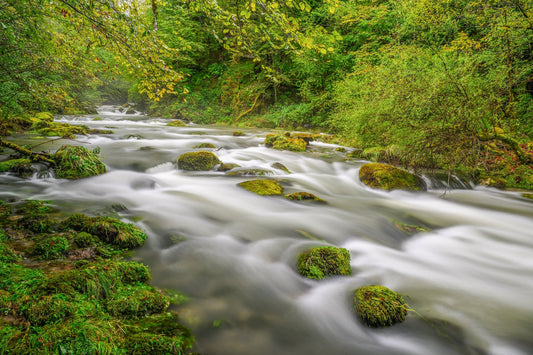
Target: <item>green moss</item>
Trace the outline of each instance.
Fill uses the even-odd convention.
[[[69,243],[67,239],[61,236],[48,236],[44,238],[37,241],[35,245],[33,250],[33,254],[43,259],[49,260],[50,259],[54,259],[62,257],[69,247]]]
[[[31,216],[43,216],[48,213],[52,212],[52,208],[50,207],[46,201],[36,200],[26,200],[22,206],[17,209],[17,213],[23,214]]]
[[[0,218],[4,218],[10,216],[12,212],[12,206],[9,204],[5,202],[0,200]]]
[[[265,196],[276,195],[281,195],[283,191],[283,188],[280,183],[274,180],[252,180],[248,181],[242,182],[237,185],[251,192],[261,195]]]
[[[431,229],[425,226],[409,224],[394,220],[393,223],[395,227],[404,232],[408,234],[413,234],[427,232]]]
[[[13,263],[20,262],[21,260],[20,256],[17,255],[12,249],[7,246],[3,244],[0,244],[0,262],[5,263]]]
[[[289,174],[291,173],[288,168],[284,165],[278,162],[276,162],[271,165],[273,168],[281,170]]]
[[[149,354],[158,355],[180,355],[184,354],[183,349],[186,348],[190,348],[189,341],[184,341],[184,338],[180,336],[171,336],[137,333],[127,338],[124,346],[128,354],[137,355]]]
[[[77,234],[76,234],[74,238],[74,242],[78,247],[82,248],[87,247],[94,246],[98,245],[99,240],[98,237],[86,232],[81,232]]]
[[[72,139],[77,135],[84,135],[88,133],[87,130],[89,129],[85,126],[76,126],[65,123],[45,121],[38,121],[33,124],[32,128],[41,135],[49,137],[55,136]]]
[[[533,194],[531,193],[523,193],[522,195],[524,198],[533,199]]]
[[[178,158],[178,168],[183,170],[194,171],[205,171],[213,169],[216,165],[222,163],[215,154],[211,152],[205,151],[200,151],[198,152],[194,152],[186,153],[182,155]]]
[[[256,168],[257,169],[243,169],[233,170],[225,174],[228,176],[263,176],[274,175],[274,172],[269,170]]]
[[[67,317],[74,313],[74,306],[71,302],[67,301],[68,296],[61,294],[56,294],[54,295],[41,297],[36,301],[31,301],[27,307],[23,309],[22,313],[33,326],[41,326],[47,324],[55,323],[63,321]]]
[[[402,296],[395,292],[383,286],[372,285],[359,288],[355,293],[354,302],[356,312],[364,324],[372,328],[385,327],[393,325],[404,321],[407,314],[407,306]]]
[[[245,136],[244,132],[240,131],[241,130],[237,130],[233,132],[232,135],[235,136]]]
[[[56,163],[55,173],[57,178],[76,179],[98,175],[106,172],[106,167],[100,160],[95,152],[81,146],[63,146],[53,155],[53,159]]]
[[[371,187],[386,190],[401,189],[415,191],[425,190],[425,183],[421,178],[408,172],[387,164],[375,163],[367,163],[360,167],[359,174],[360,180],[365,184]]]
[[[183,127],[187,126],[186,123],[180,120],[174,120],[168,123],[167,122],[167,126],[178,127]]]
[[[33,174],[33,170],[31,164],[31,160],[22,158],[20,159],[13,159],[5,161],[0,162],[0,172],[13,172],[18,176],[23,178],[27,178]]]
[[[221,171],[223,172],[228,171],[233,169],[241,167],[240,166],[240,165],[232,163],[222,163],[217,167],[217,171]]]
[[[296,192],[285,195],[284,197],[290,200],[295,201],[305,201],[320,202],[324,202],[324,201],[313,194],[308,192]]]
[[[296,137],[292,137],[290,134],[286,133],[287,134],[277,134],[279,135],[268,134],[264,142],[265,146],[280,150],[287,150],[299,152],[305,151],[307,147],[307,143],[304,139]]]
[[[217,147],[211,143],[202,143],[197,145],[193,148],[200,148],[213,149]]]
[[[139,318],[148,315],[160,313],[166,310],[169,305],[169,300],[150,286],[138,286],[132,287],[123,287],[114,292],[112,296],[107,300],[106,309],[110,315],[128,318]]]
[[[322,279],[329,276],[338,275],[351,275],[352,272],[350,264],[350,255],[347,249],[329,246],[323,247],[316,247],[300,254],[298,260],[298,270],[301,275],[314,279]]]
[[[72,229],[76,231],[89,233],[98,237],[101,241],[124,248],[135,248],[143,245],[148,236],[139,228],[131,224],[125,223],[113,218],[107,217],[91,217],[81,214],[75,214],[67,218],[63,223],[63,227]]]

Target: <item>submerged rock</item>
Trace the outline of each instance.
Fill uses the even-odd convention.
[[[241,169],[237,169],[230,171],[225,174],[228,176],[263,176],[274,175],[274,172],[266,169],[254,168],[245,168]]]
[[[284,197],[290,200],[295,201],[301,201],[320,202],[326,202],[313,194],[308,192],[296,192],[285,195]]]
[[[359,179],[365,184],[370,187],[390,191],[388,190],[398,189],[414,191],[424,191],[426,188],[424,181],[418,176],[401,169],[395,167],[387,164],[377,163],[368,163],[361,166],[359,173]]]
[[[81,146],[67,146],[65,145],[58,149],[52,158],[56,163],[55,172],[56,178],[75,179],[89,177],[105,173],[106,171],[106,167],[98,157],[97,153]]]
[[[384,286],[373,285],[361,287],[355,291],[354,302],[356,312],[363,323],[369,327],[374,328],[391,326],[404,321],[407,314],[407,306],[402,296]]]
[[[214,149],[217,147],[211,143],[202,143],[197,145],[193,148],[207,148]]]
[[[283,191],[283,188],[280,183],[274,180],[251,180],[247,181],[237,184],[241,187],[251,192],[264,196],[277,195],[281,195]]]
[[[224,172],[229,171],[236,168],[240,168],[241,166],[237,164],[233,163],[222,163],[218,166],[217,171],[219,171]]]
[[[278,162],[274,163],[270,166],[273,168],[281,170],[289,174],[291,174],[290,170],[284,165]]]
[[[348,249],[330,246],[319,247],[313,248],[300,254],[298,258],[298,270],[300,274],[306,277],[314,279],[321,279],[335,275],[351,275],[352,271],[350,263],[350,255]]]
[[[182,155],[178,158],[178,168],[183,170],[194,171],[205,171],[213,169],[217,165],[221,163],[217,156],[213,153],[208,151],[200,151],[198,152],[194,152],[186,153]]]

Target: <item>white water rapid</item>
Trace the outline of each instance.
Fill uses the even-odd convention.
[[[309,153],[295,153],[270,149],[262,146],[267,131],[243,130],[246,136],[234,137],[232,128],[207,126],[167,127],[168,120],[121,113],[104,106],[98,115],[60,117],[60,121],[113,130],[114,134],[81,136],[74,142],[56,141],[40,147],[52,152],[63,144],[81,144],[88,147],[99,147],[108,172],[100,176],[75,181],[61,180],[50,177],[25,180],[6,174],[0,175],[0,199],[26,198],[47,200],[66,213],[108,214],[112,212],[144,229],[149,237],[147,244],[135,252],[134,258],[151,266],[154,286],[181,290],[191,300],[178,308],[183,322],[191,328],[197,339],[196,352],[212,355],[418,354],[422,355],[475,354],[515,355],[533,354],[533,202],[518,193],[480,187],[450,190],[432,189],[425,193],[385,192],[369,189],[358,181],[358,170],[364,161],[347,161],[331,144],[311,143]],[[201,143],[211,143],[218,147],[214,153],[225,163],[235,163],[245,168],[270,169],[285,188],[285,192],[308,191],[325,200],[327,204],[296,203],[280,197],[261,197],[238,187],[238,183],[255,177],[230,177],[221,172],[192,173],[179,170],[175,164],[177,157]],[[405,322],[386,329],[368,329],[354,315],[352,298],[355,288],[371,284],[384,285],[404,295],[412,309]],[[316,281],[302,278],[296,270],[297,255],[308,247],[333,244],[350,250],[353,276]],[[395,226],[395,222],[429,226],[431,231],[408,235]],[[278,161],[291,170],[290,174],[270,167]]]

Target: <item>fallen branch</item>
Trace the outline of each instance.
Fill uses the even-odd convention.
[[[14,143],[6,141],[1,138],[0,139],[0,146],[8,148],[18,152],[26,156],[31,160],[35,162],[44,162],[48,163],[52,165],[56,165],[55,161],[50,159],[42,154],[37,153],[22,147]]]

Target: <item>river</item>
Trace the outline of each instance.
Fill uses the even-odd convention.
[[[189,302],[177,307],[183,322],[193,330],[197,340],[195,351],[209,355],[420,354],[533,354],[533,201],[522,197],[520,193],[459,184],[447,191],[438,183],[422,194],[400,191],[386,192],[370,189],[358,181],[358,170],[364,161],[347,160],[335,145],[313,142],[305,154],[264,148],[265,130],[242,129],[244,136],[233,136],[234,127],[190,125],[186,127],[168,127],[169,120],[139,115],[124,115],[111,106],[101,108],[97,115],[57,117],[58,121],[114,130],[114,134],[81,136],[72,142],[56,141],[39,147],[54,152],[61,144],[79,144],[89,147],[99,147],[108,172],[100,176],[74,181],[56,179],[50,176],[24,180],[10,175],[0,175],[0,198],[26,198],[47,200],[65,213],[114,214],[143,228],[149,236],[146,245],[136,251],[133,258],[151,266],[154,286],[179,290],[189,297]],[[236,186],[240,182],[258,177],[250,176],[227,176],[222,172],[187,172],[177,169],[176,160],[181,154],[192,151],[201,143],[213,143],[217,148],[213,151],[225,163],[234,163],[246,168],[269,169],[287,192],[309,191],[327,202],[323,204],[293,202],[280,197],[261,197]],[[405,322],[386,329],[368,329],[354,315],[352,298],[355,288],[371,284],[384,285],[404,295],[411,309]],[[353,275],[317,281],[301,278],[296,269],[297,255],[308,247],[331,244],[350,250]],[[402,231],[399,224],[424,225],[429,229],[413,235]],[[291,173],[272,168],[275,162],[283,163]]]

